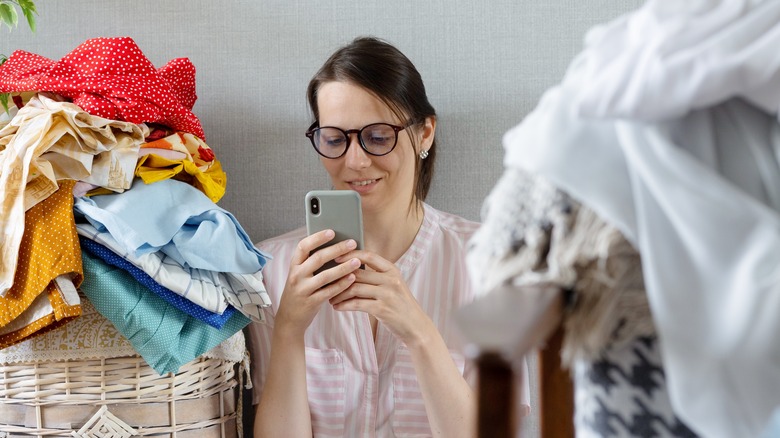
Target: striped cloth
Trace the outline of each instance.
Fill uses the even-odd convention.
[[[431,436],[431,431],[409,352],[405,346],[380,324],[374,341],[367,313],[357,312],[337,312],[325,304],[305,335],[308,394],[314,437],[401,436]],[[471,287],[465,260],[466,243],[479,224],[425,206],[423,223],[412,245],[396,263],[412,293],[436,325],[450,351],[454,361],[467,380],[473,381],[475,367],[462,356],[463,341],[456,332],[453,310],[475,299],[475,290]],[[287,275],[289,261],[298,241],[305,236],[305,229],[299,229],[259,244],[262,250],[275,256],[263,270],[267,289],[271,297],[273,311],[266,311],[267,324],[251,324],[249,329],[255,404],[259,401],[265,381],[275,316]]]

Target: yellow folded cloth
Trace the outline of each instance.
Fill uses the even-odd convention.
[[[221,163],[215,159],[206,171],[202,171],[195,163],[186,159],[176,160],[171,160],[155,154],[149,154],[140,157],[137,164],[135,175],[139,177],[147,184],[173,178],[188,183],[201,191],[215,203],[225,195],[227,176],[221,167]]]
[[[12,285],[7,294],[0,298],[0,349],[20,342],[26,338],[60,326],[81,313],[76,287],[81,283],[83,276],[81,252],[75,227],[72,192],[75,181],[62,179],[58,190],[25,213],[25,225],[19,252],[19,258]]]
[[[210,147],[198,137],[188,133],[178,132],[166,137],[150,142],[142,144],[139,151],[139,158],[136,165],[135,174],[148,184],[172,178],[191,184],[209,197],[215,203],[224,196],[227,180],[226,175]],[[172,151],[183,158],[174,158],[162,156],[162,152]]]

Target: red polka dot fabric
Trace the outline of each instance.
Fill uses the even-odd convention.
[[[70,99],[85,111],[95,116],[134,123],[158,123],[179,131],[192,133],[205,141],[205,136],[199,120],[191,111],[197,98],[195,90],[195,66],[186,58],[176,58],[159,69],[155,68],[132,39],[128,37],[114,38],[96,38],[88,40],[57,62],[26,51],[15,51],[0,68],[0,93],[32,91],[46,91],[55,93]]]

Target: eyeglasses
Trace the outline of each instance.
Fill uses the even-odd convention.
[[[398,126],[385,123],[376,123],[367,125],[360,129],[343,130],[335,127],[316,127],[317,121],[304,133],[310,140],[316,151],[323,157],[334,159],[339,158],[345,154],[350,144],[349,134],[357,133],[359,142],[362,149],[367,153],[374,156],[382,156],[390,153],[396,147],[399,132],[415,124],[411,121],[404,126]]]

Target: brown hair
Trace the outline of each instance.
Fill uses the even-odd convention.
[[[336,81],[347,82],[360,86],[376,96],[388,106],[401,121],[414,121],[415,125],[423,124],[426,118],[436,116],[435,110],[428,100],[421,76],[410,60],[394,46],[382,40],[372,37],[358,37],[350,43],[335,51],[310,81],[307,90],[307,98],[315,120],[319,121],[319,111],[317,105],[317,92],[324,83]],[[425,160],[415,159],[415,179],[414,200],[424,201],[428,193],[433,177],[436,152],[436,142],[435,137]]]

